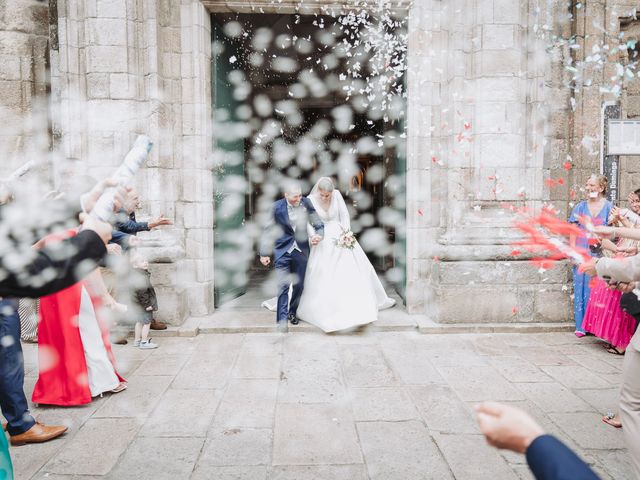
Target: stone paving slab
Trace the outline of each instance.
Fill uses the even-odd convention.
[[[42,422],[69,424],[70,432],[53,442],[11,449],[17,479],[78,480],[135,478],[217,480],[349,480],[474,479],[532,479],[523,456],[488,448],[476,425],[473,410],[475,403],[485,399],[500,400],[528,410],[547,430],[575,449],[606,480],[632,478],[622,432],[603,424],[601,415],[617,408],[622,359],[608,354],[594,338],[577,339],[570,333],[424,335],[407,331],[385,332],[366,330],[355,333],[328,335],[318,332],[224,334],[158,338],[159,348],[152,352],[114,345],[115,356],[130,385],[126,392],[95,399],[91,405],[75,408],[32,408]],[[25,356],[31,368],[24,389],[30,395],[37,377],[37,345],[25,345]]]
[[[110,395],[109,397],[93,416],[95,418],[113,418],[117,417],[130,418],[145,418],[154,409],[164,392],[172,381],[174,377],[166,376],[141,376],[133,375],[128,380],[128,389],[116,395]]]
[[[517,480],[517,475],[504,459],[498,451],[487,445],[482,435],[436,434],[435,439],[436,443],[446,459],[453,473],[456,480]],[[470,459],[483,459],[477,463]]]
[[[277,466],[272,469],[269,475],[269,480],[367,480],[366,467],[362,464],[358,465],[332,465],[310,466]]]
[[[198,466],[200,467],[268,465],[271,463],[272,429],[268,428],[261,429],[239,428],[232,428],[228,429],[215,429],[210,432],[202,453]]]
[[[114,479],[131,480],[155,480],[159,478],[172,478],[177,479],[189,477],[200,454],[205,440],[201,438],[164,438],[138,437],[130,445],[109,476]],[[162,455],[153,454],[153,452],[162,452]]]
[[[214,420],[214,428],[232,428],[237,427],[268,428],[272,427],[278,388],[278,380],[247,379],[233,379],[229,383]]]
[[[419,419],[419,414],[409,396],[404,390],[387,387],[376,387],[372,388],[356,388],[352,389],[353,394],[352,401],[352,405],[355,421],[398,421],[415,419]]]
[[[406,422],[361,422],[357,424],[358,432],[370,479],[381,480],[407,480],[428,479],[441,480],[453,478],[449,466],[436,446],[427,428],[421,421],[408,421]]]
[[[327,403],[328,404],[279,404],[276,412],[274,430],[273,465],[322,465],[362,463],[362,456],[359,446],[351,411],[344,406]]]
[[[92,418],[85,423],[76,434],[48,463],[44,465],[43,470],[48,473],[86,475],[107,475],[116,464],[121,454],[125,452],[134,438],[139,427],[138,422],[132,418],[103,419],[97,418]]]
[[[169,389],[160,399],[156,407],[149,416],[139,432],[139,436],[162,437],[205,437],[214,417],[222,396],[222,390],[191,390]]]
[[[267,474],[268,470],[266,466],[243,466],[221,467],[207,467],[197,466],[190,478],[192,480],[267,480]]]

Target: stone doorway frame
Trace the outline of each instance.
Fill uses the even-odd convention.
[[[406,230],[405,239],[405,306],[408,313],[423,313],[424,308],[423,294],[423,286],[418,278],[418,267],[414,268],[420,255],[419,244],[409,232],[419,228],[418,217],[410,214],[410,208],[417,211],[419,206],[429,202],[421,199],[418,195],[423,185],[418,181],[409,181],[411,170],[416,170],[415,162],[410,162],[409,158],[416,143],[411,141],[409,132],[406,139],[405,203],[405,226]],[[314,0],[313,6],[299,0],[284,0],[276,5],[270,0],[199,0],[209,14],[220,13],[266,13],[285,14],[298,13],[303,14],[326,13],[326,9],[356,8],[363,8],[364,1],[373,8],[380,0],[331,0]],[[405,121],[407,125],[407,132],[412,131],[411,118],[416,118],[416,110],[412,103],[407,101],[405,113]],[[397,5],[397,11],[405,11],[410,20],[409,0],[394,0]],[[413,89],[413,83],[407,70],[407,90],[409,98]],[[410,61],[412,48],[410,41],[407,47],[407,61]],[[210,84],[207,92],[210,106],[213,95]],[[215,277],[212,284],[215,289]],[[212,56],[209,60],[209,66],[212,60]]]

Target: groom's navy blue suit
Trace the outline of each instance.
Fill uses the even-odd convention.
[[[310,249],[307,228],[309,222],[317,235],[324,236],[324,226],[310,200],[303,196],[298,207],[292,207],[285,198],[274,203],[272,209],[272,217],[269,223],[265,228],[260,250],[260,256],[270,256],[272,250],[274,255],[274,263],[278,278],[277,322],[286,321],[290,315],[295,317],[304,285],[304,280]],[[293,282],[293,287],[291,299],[289,303],[289,287]],[[293,225],[291,218],[295,218]]]

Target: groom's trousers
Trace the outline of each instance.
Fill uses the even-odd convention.
[[[298,250],[294,250],[284,254],[276,260],[275,266],[278,282],[277,322],[287,321],[289,314],[295,316],[297,311],[304,285],[304,280],[307,264],[307,256]],[[289,303],[289,293],[290,285],[293,285],[291,299]]]

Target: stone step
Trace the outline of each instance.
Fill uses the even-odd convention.
[[[454,323],[446,324],[438,323],[426,317],[422,317],[418,319],[418,332],[425,334],[444,334],[467,333],[538,333],[561,332],[569,332],[574,331],[576,325],[572,322],[542,323],[538,322],[526,323],[522,322],[514,323]]]
[[[380,313],[380,317],[378,321],[362,328],[362,332],[392,332],[415,331],[426,334],[487,333],[521,333],[566,332],[572,331],[575,327],[572,322],[546,323],[487,323],[483,324],[463,323],[440,324],[435,322],[424,315],[410,315],[400,308],[394,308]],[[208,316],[200,317],[191,317],[182,326],[170,327],[166,330],[152,332],[152,336],[159,337],[179,336],[184,337],[191,337],[201,334],[258,333],[276,332],[274,313],[264,310],[252,310],[220,311]],[[299,325],[289,325],[289,333],[306,332],[320,332],[321,330],[314,326],[301,321]]]

